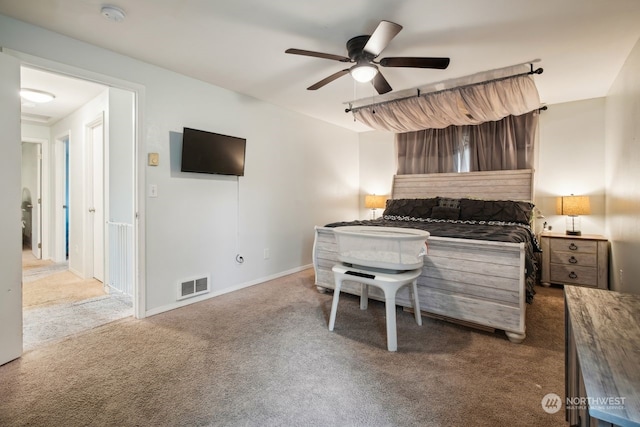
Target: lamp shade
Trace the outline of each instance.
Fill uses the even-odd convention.
[[[375,209],[381,209],[386,207],[386,204],[387,196],[377,195],[366,195],[365,198],[365,206],[366,208]]]
[[[564,215],[574,216],[583,215],[588,215],[591,213],[590,206],[590,200],[588,196],[576,196],[572,195],[562,197],[561,206],[561,214]]]

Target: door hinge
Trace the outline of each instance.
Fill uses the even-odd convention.
[[[38,249],[41,249],[42,248],[42,244],[40,243],[38,243],[37,246]]]

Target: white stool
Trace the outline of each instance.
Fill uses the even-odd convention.
[[[349,280],[361,283],[361,292],[360,307],[363,311],[368,307],[368,286],[372,285],[382,289],[385,296],[387,343],[388,351],[397,351],[396,310],[395,300],[397,291],[403,286],[411,284],[411,290],[415,319],[418,325],[422,325],[420,309],[417,293],[417,280],[423,269],[410,270],[397,273],[386,273],[347,266],[343,264],[336,264],[332,269],[335,279],[335,287],[329,323],[329,330],[333,332],[341,287],[344,280]]]

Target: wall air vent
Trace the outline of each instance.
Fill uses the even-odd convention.
[[[178,284],[178,300],[180,300],[192,297],[206,293],[210,291],[209,283],[210,281],[209,276],[203,276],[205,277],[192,278],[180,281]]]

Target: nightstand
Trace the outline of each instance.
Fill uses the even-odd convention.
[[[603,289],[608,289],[608,241],[604,236],[596,235],[589,235],[575,236],[557,233],[543,233],[539,236],[542,249],[542,269],[541,280],[542,284],[547,286],[551,283],[577,285]]]

